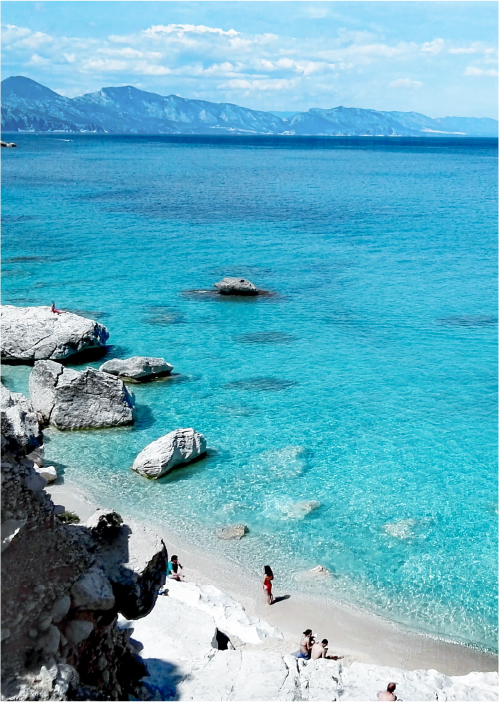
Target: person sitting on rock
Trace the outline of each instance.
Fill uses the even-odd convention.
[[[166,577],[173,580],[180,581],[184,580],[184,575],[179,572],[179,567],[182,571],[183,567],[178,561],[178,555],[172,555],[171,559],[168,563],[167,568]]]
[[[386,691],[381,691],[377,693],[377,699],[384,702],[393,702],[398,699],[394,692],[396,688],[396,683],[390,682],[387,687]]]
[[[322,658],[327,658],[328,643],[328,639],[324,639],[320,642],[316,642],[312,645],[310,654],[311,660],[318,660]]]
[[[295,655],[297,658],[309,660],[310,656],[310,652],[313,643],[312,630],[307,628],[303,633],[301,637],[300,644],[300,649]]]
[[[55,302],[52,302],[51,309],[52,312],[59,315],[62,314],[60,313],[62,312],[55,308]]]

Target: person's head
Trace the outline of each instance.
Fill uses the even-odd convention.
[[[387,687],[387,691],[391,693],[393,693],[394,692],[396,688],[396,684],[392,682],[390,682]]]
[[[264,568],[264,573],[266,576],[273,577],[273,573],[271,568],[269,565],[265,565]]]
[[[172,555],[171,558],[171,562],[177,562],[178,560],[178,556],[176,555]]]
[[[328,641],[327,639],[323,639],[322,642],[322,643],[324,647],[328,645]]]
[[[312,634],[312,630],[311,629],[307,629],[302,633],[306,636],[310,636]]]

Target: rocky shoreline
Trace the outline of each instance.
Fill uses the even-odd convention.
[[[111,699],[272,700],[371,699],[393,679],[403,700],[497,700],[498,676],[492,656],[466,655],[463,647],[407,634],[375,617],[351,615],[337,607],[329,622],[327,609],[294,597],[264,611],[248,593],[241,604],[240,592],[256,592],[259,585],[246,580],[238,588],[233,585],[230,566],[219,559],[212,563],[211,583],[193,572],[189,583],[168,582],[165,595],[157,596],[164,585],[168,551],[178,547],[171,537],[132,520],[124,520],[110,509],[91,509],[92,514],[80,515],[84,523],[68,523],[71,492],[59,479],[50,490],[65,504],[55,505],[45,488],[56,476],[43,463],[43,427],[51,423],[62,431],[133,423],[133,396],[120,378],[135,374],[141,381],[173,369],[164,359],[132,358],[129,364],[74,371],[57,362],[85,351],[104,347],[110,332],[91,320],[45,308],[7,308],[2,309],[4,328],[2,358],[34,365],[30,380],[30,399],[2,387],[2,698],[11,700],[46,699]],[[159,477],[176,466],[204,456],[207,440],[192,429],[176,429],[148,446],[138,455],[133,469],[149,478]],[[307,625],[332,628],[334,652],[343,657],[341,661],[298,662],[289,652],[296,648],[300,631]],[[453,667],[467,675],[443,675],[432,668],[454,654],[462,661]],[[472,660],[485,672],[469,672]],[[399,666],[374,665],[388,658]],[[244,535],[244,524],[236,536],[220,536],[234,540]],[[221,579],[230,590],[218,588]]]

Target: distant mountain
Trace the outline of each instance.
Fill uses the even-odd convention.
[[[228,103],[215,103],[170,95],[166,97],[140,90],[131,86],[106,88],[74,98],[67,98],[26,77],[18,76],[2,80],[1,126],[3,132],[76,132],[150,134],[263,134],[349,136],[498,136],[498,122],[492,119],[449,117],[434,119],[415,112],[387,112],[356,108],[337,107],[330,109],[311,108],[308,112],[279,112],[275,113],[252,110]]]

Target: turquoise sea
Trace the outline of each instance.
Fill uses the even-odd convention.
[[[133,428],[65,433],[47,431],[47,462],[58,465],[66,478],[87,487],[102,503],[173,528],[259,574],[264,563],[273,565],[278,589],[295,588],[359,605],[419,631],[491,649],[497,648],[497,286],[497,141],[484,139],[440,139],[104,136],[100,135],[16,135],[18,148],[2,152],[3,302],[20,306],[50,304],[95,318],[110,328],[111,355],[164,355],[178,373],[171,379],[134,387],[138,418]],[[149,442],[176,428],[190,426],[205,434],[210,448],[208,458],[151,483],[129,470],[135,455]],[[274,295],[255,299],[229,299],[191,291],[207,289],[224,275],[242,275]],[[219,542],[213,530],[229,523],[246,523],[251,531],[241,542]],[[14,390],[26,391],[29,367],[4,366],[3,381]],[[320,582],[303,579],[299,573],[320,563],[335,574]],[[306,515],[296,502],[317,501],[321,505]]]

